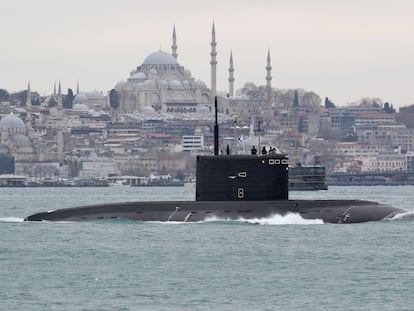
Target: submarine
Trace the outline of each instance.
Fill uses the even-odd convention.
[[[24,221],[82,221],[106,219],[125,219],[141,221],[165,221],[194,222],[212,219],[234,220],[267,218],[276,215],[298,214],[304,219],[318,219],[326,223],[345,224],[390,219],[398,214],[406,212],[404,209],[371,201],[359,200],[289,200],[288,159],[286,154],[273,153],[261,154],[252,153],[243,155],[219,154],[219,131],[217,115],[217,96],[215,102],[214,149],[214,155],[196,156],[196,188],[194,201],[155,201],[127,202],[90,205],[37,213],[26,217]]]

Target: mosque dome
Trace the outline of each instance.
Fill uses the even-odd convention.
[[[87,106],[84,104],[79,103],[72,106],[74,107],[72,108],[74,111],[83,112],[87,112],[89,110]]]
[[[185,88],[190,88],[190,86],[191,86],[189,81],[188,80],[184,80],[182,83]]]
[[[199,80],[195,83],[199,86],[205,88],[207,87],[205,83],[203,81]]]
[[[126,82],[124,80],[120,80],[115,86],[115,88],[120,88],[124,86]]]
[[[158,85],[162,87],[168,87],[168,82],[165,80],[161,79],[159,80],[158,81]]]
[[[153,68],[149,70],[148,74],[151,75],[157,75],[157,70]]]
[[[25,125],[23,121],[12,113],[11,114],[5,117],[0,120],[0,128],[25,128]]]
[[[191,71],[187,69],[184,69],[183,73],[186,78],[192,77],[191,76]]]
[[[180,81],[176,80],[173,80],[169,81],[169,86],[172,87],[182,87],[182,85]]]
[[[203,105],[197,110],[201,113],[209,113],[210,111],[208,107],[204,105]]]
[[[24,145],[30,143],[30,139],[26,136],[21,134],[16,134],[12,136],[11,141],[16,145]]]
[[[147,78],[148,77],[144,74],[146,73],[140,72],[138,72],[134,74],[131,77],[131,79],[138,80],[143,80]]]
[[[162,51],[158,51],[151,54],[146,57],[143,64],[146,65],[160,65],[158,64],[176,65],[178,64],[176,59],[170,54],[166,52]]]
[[[80,103],[88,100],[88,99],[85,94],[86,93],[80,93],[76,95],[73,101],[73,103]]]
[[[145,81],[144,81],[143,85],[146,87],[155,87],[155,83],[154,80],[147,80]]]
[[[101,99],[105,97],[102,93],[96,90],[89,92],[86,93],[86,97],[89,99]]]
[[[146,113],[154,113],[155,111],[153,107],[151,106],[146,106],[143,108],[143,112]]]

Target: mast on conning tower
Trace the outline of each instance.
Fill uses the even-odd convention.
[[[219,143],[219,136],[218,119],[218,115],[217,109],[218,111],[217,104],[217,96],[215,96],[215,116],[214,133],[214,155],[216,156],[218,155]]]

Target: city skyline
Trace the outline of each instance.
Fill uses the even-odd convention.
[[[322,98],[329,97],[338,106],[366,97],[378,97],[398,107],[414,104],[414,94],[411,90],[411,80],[414,75],[414,22],[410,16],[414,9],[414,2],[399,0],[393,2],[368,0],[363,3],[353,0],[345,2],[317,0],[311,3],[301,0],[286,3],[282,1],[260,1],[256,2],[238,1],[199,3],[184,0],[167,3],[157,0],[147,3],[125,0],[117,2],[91,0],[85,3],[77,0],[69,2],[63,1],[57,8],[55,2],[48,0],[33,2],[20,0],[4,4],[6,14],[0,21],[4,41],[0,61],[0,88],[5,88],[11,92],[25,90],[29,79],[33,90],[43,95],[52,93],[54,81],[61,81],[63,90],[71,87],[75,92],[77,80],[82,91],[100,90],[107,92],[121,79],[127,79],[131,70],[142,64],[146,56],[159,49],[171,53],[172,29],[175,24],[177,34],[178,62],[190,70],[195,78],[203,80],[210,87],[210,57],[211,25],[215,22],[217,47],[217,85],[219,91],[228,91],[229,59],[232,50],[234,64],[235,90],[240,89],[246,81],[265,86],[267,50],[272,55],[272,88],[301,88],[318,93]]]

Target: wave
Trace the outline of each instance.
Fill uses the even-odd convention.
[[[24,218],[12,217],[2,217],[4,218],[0,218],[0,222],[9,222],[7,223],[14,222],[23,222],[24,220]]]

